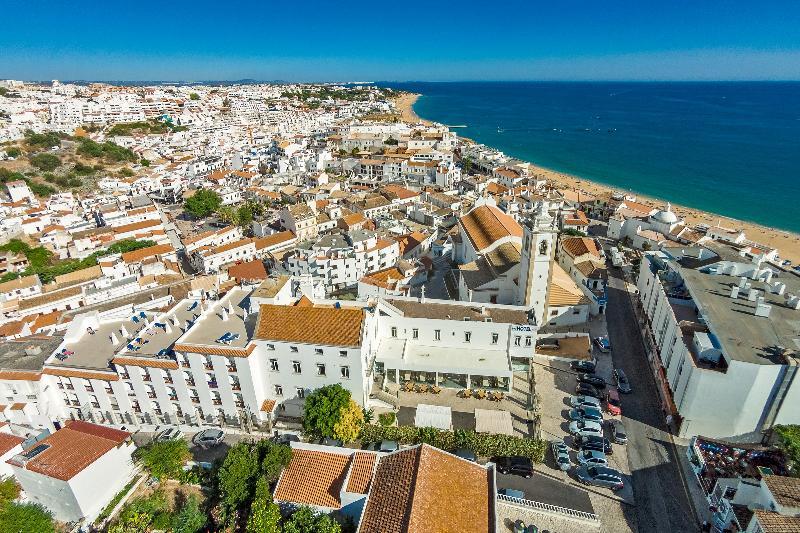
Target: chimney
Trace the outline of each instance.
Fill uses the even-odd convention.
[[[110,340],[112,344],[112,345],[116,345],[119,342],[114,332],[113,331],[110,335]]]
[[[221,319],[224,321],[227,321],[229,317],[228,313],[225,307],[222,307],[221,315]]]
[[[756,288],[751,288],[748,293],[748,300],[751,301],[756,301],[756,300],[758,296],[759,292]]]
[[[730,296],[733,300],[734,299],[738,298],[739,292],[739,288],[738,286],[734,286],[730,288],[732,289],[731,290]]]
[[[771,310],[772,306],[763,302],[763,300],[759,300],[756,305],[755,312],[754,311],[755,316],[760,317],[769,317]]]

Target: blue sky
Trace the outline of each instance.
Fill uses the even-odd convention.
[[[581,80],[639,80],[800,79],[800,1],[684,0],[538,0],[495,2],[414,2],[237,1],[85,1],[79,2],[29,0],[5,3],[0,43],[0,77],[33,80],[63,79],[112,80],[228,80],[245,78],[298,81],[381,80]]]

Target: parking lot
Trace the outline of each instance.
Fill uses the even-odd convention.
[[[575,394],[578,372],[571,369],[568,362],[537,355],[534,360],[534,374],[536,382],[536,388],[541,404],[541,436],[547,441],[562,439],[571,448],[570,459],[573,465],[577,464],[576,451],[569,429],[569,413],[571,409],[570,400]],[[625,487],[617,492],[598,487],[587,487],[590,491],[632,504],[634,500],[630,480],[630,471],[626,446],[612,443],[612,454],[606,456],[610,467],[622,472]],[[614,382],[612,377],[613,367],[612,356],[608,353],[601,353],[595,346],[592,353],[597,363],[595,375],[601,377],[612,387]],[[549,447],[546,456],[545,465],[551,473],[577,484],[571,470],[567,476],[557,469]],[[592,325],[592,337],[605,333],[605,322],[596,319]],[[604,411],[604,428],[606,421],[615,417]]]
[[[230,448],[238,442],[263,438],[263,435],[257,434],[247,434],[226,432],[222,442],[218,445],[208,448],[204,448],[194,445],[192,439],[199,431],[184,432],[184,439],[188,442],[193,461],[201,462],[213,462],[225,456]],[[139,431],[133,434],[132,438],[137,447],[150,443],[161,428],[157,428],[157,431]]]

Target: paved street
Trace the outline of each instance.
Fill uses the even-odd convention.
[[[527,499],[589,513],[595,513],[594,509],[587,491],[536,472],[530,479],[515,475],[497,473],[497,485],[499,489],[508,488],[522,491]]]
[[[687,496],[675,449],[666,432],[657,389],[645,355],[636,319],[619,270],[612,267],[609,273],[609,298],[607,325],[611,343],[614,365],[623,369],[632,382],[633,394],[622,397],[623,417],[628,433],[629,443],[626,447],[632,476],[633,491],[636,504],[635,512],[640,531],[687,532],[699,530],[692,507]]]

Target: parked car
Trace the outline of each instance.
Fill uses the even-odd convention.
[[[603,436],[602,426],[597,422],[585,420],[574,420],[569,425],[569,430],[572,435],[588,436],[592,435],[599,436]]]
[[[195,435],[192,441],[194,444],[204,448],[209,448],[220,444],[224,437],[224,432],[218,429],[213,428],[211,429],[207,429],[200,432]]]
[[[378,451],[386,453],[397,451],[399,448],[397,441],[383,440],[378,447]]]
[[[571,467],[571,463],[569,455],[569,449],[562,439],[558,439],[551,442],[551,448],[556,465],[560,470],[565,471],[569,470]]]
[[[585,465],[575,469],[575,475],[578,481],[586,485],[590,485],[608,488],[614,491],[622,490],[624,484],[621,473],[614,469],[602,466]]]
[[[580,373],[576,376],[579,383],[586,383],[591,385],[598,389],[602,389],[606,387],[606,382],[602,377],[591,374]]]
[[[611,414],[617,416],[622,414],[620,398],[618,393],[615,388],[610,388],[606,394],[606,411]]]
[[[575,455],[580,465],[593,464],[591,465],[607,466],[608,463],[604,452],[595,450],[587,449],[583,449]]]
[[[272,440],[277,444],[288,445],[292,442],[299,442],[300,440],[299,436],[295,434],[289,433],[285,433],[278,435],[274,436]]]
[[[627,444],[627,434],[626,429],[622,421],[618,420],[609,420],[608,424],[610,436],[614,443],[619,444]]]
[[[575,447],[579,449],[591,449],[601,451],[607,455],[613,455],[613,449],[609,439],[599,435],[585,435],[587,436],[576,435],[573,440]]]
[[[600,352],[604,353],[609,353],[611,350],[611,344],[607,336],[599,336],[594,339],[594,343],[597,347]]]
[[[473,451],[465,448],[460,448],[455,451],[454,455],[472,462],[477,462],[477,459]]]
[[[170,426],[158,432],[154,437],[154,442],[161,442],[180,439],[184,436],[181,430],[174,426]]]
[[[596,370],[596,363],[593,361],[589,361],[581,360],[579,361],[572,361],[570,364],[571,369],[580,372],[588,373],[593,374]]]
[[[601,393],[593,386],[589,384],[579,382],[576,387],[576,394],[580,395],[593,397],[598,399],[602,397]]]
[[[533,468],[531,458],[520,456],[504,456],[494,458],[493,461],[497,466],[498,471],[503,474],[512,474],[521,476],[527,478],[531,478],[533,474]]]
[[[595,407],[588,407],[580,407],[570,410],[569,415],[570,420],[588,420],[598,422],[602,422],[603,418],[602,413],[599,409]]]
[[[525,499],[525,495],[523,491],[507,488],[502,488],[498,490],[498,493],[512,498]]]
[[[570,398],[570,405],[575,408],[580,407],[592,407],[599,408],[601,405],[601,400],[597,398],[591,396],[581,395],[577,395]]]
[[[618,391],[623,394],[628,394],[632,393],[632,389],[629,381],[623,370],[619,368],[615,368],[613,373],[617,386]]]

